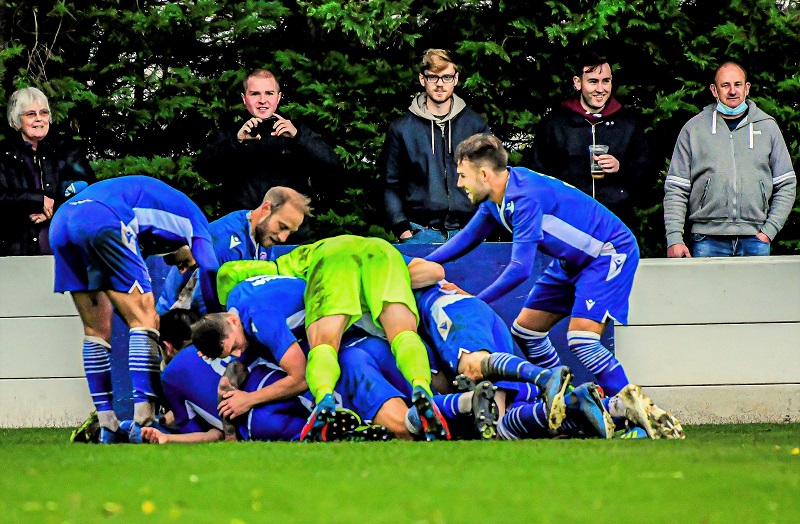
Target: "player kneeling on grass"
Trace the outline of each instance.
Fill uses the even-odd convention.
[[[458,258],[479,245],[496,226],[503,226],[513,234],[511,261],[497,280],[477,295],[489,304],[511,291],[531,275],[537,250],[555,258],[536,282],[511,330],[532,363],[549,368],[560,366],[559,358],[548,337],[549,330],[562,318],[571,316],[567,335],[570,349],[595,377],[607,394],[640,398],[636,405],[644,407],[652,422],[644,429],[655,428],[649,437],[683,438],[683,431],[676,419],[643,396],[639,387],[630,383],[620,363],[600,342],[601,335],[609,321],[614,319],[624,324],[627,320],[629,297],[640,254],[635,237],[622,221],[591,197],[561,181],[523,168],[507,166],[508,155],[499,139],[492,135],[474,135],[460,143],[455,152],[459,175],[458,186],[464,189],[472,202],[479,205],[478,211],[461,232],[425,258],[440,264]]]
[[[333,390],[341,372],[338,360],[338,354],[344,330],[357,323],[366,330],[387,337],[401,373],[413,387],[412,402],[422,417],[427,440],[448,439],[447,425],[432,400],[433,393],[430,388],[430,370],[425,347],[417,333],[418,313],[411,289],[408,270],[399,252],[384,240],[346,235],[322,240],[307,246],[301,246],[271,262],[242,261],[227,263],[225,274],[219,277],[220,299],[225,302],[227,290],[246,278],[262,274],[278,274],[303,278],[307,283],[304,299],[306,311],[306,330],[310,348],[306,376],[308,384],[317,405],[304,434],[312,439],[318,438],[335,405]]]

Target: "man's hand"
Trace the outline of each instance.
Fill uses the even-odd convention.
[[[261,123],[263,120],[257,117],[253,117],[246,121],[237,133],[237,138],[240,143],[246,140],[256,140],[260,139],[260,134],[254,136],[250,135],[250,131]]]
[[[455,294],[459,294],[463,295],[472,296],[471,294],[465,291],[453,283],[448,281],[448,282],[441,284],[440,287],[443,291],[454,292]]]
[[[769,237],[762,232],[760,232],[756,234],[756,237],[760,240],[765,243],[770,244],[771,241],[770,241]]]
[[[685,244],[675,244],[667,248],[667,258],[690,258],[691,256],[689,250]]]
[[[296,136],[297,132],[297,129],[291,121],[289,121],[276,113],[272,115],[277,118],[277,122],[273,126],[273,131],[270,135],[277,136],[284,136],[292,138]]]
[[[607,154],[601,155],[594,155],[597,162],[602,168],[604,173],[615,173],[619,171],[619,161],[613,155]]]
[[[409,230],[404,231],[399,237],[399,239],[404,240],[412,237],[413,235],[411,231]]]
[[[231,420],[246,413],[251,409],[253,405],[250,398],[250,393],[241,390],[227,391],[222,396],[223,400],[218,404],[218,410],[221,417]]]
[[[146,442],[161,444],[167,444],[169,441],[169,435],[164,433],[157,429],[152,427],[141,427],[142,440]]]
[[[37,224],[42,223],[47,220],[48,220],[48,217],[43,213],[35,213],[37,214],[33,214],[29,215],[30,220],[34,223]]]

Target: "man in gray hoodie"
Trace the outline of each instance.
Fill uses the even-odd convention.
[[[751,100],[746,100],[750,87],[744,68],[733,62],[726,62],[717,69],[710,90],[718,102],[707,106],[682,128],[675,146],[665,184],[664,209],[668,257],[752,256],[770,254],[770,243],[783,226],[795,201],[797,182],[786,144],[774,118],[762,111]],[[683,238],[687,207],[693,240],[691,256]]]
[[[414,98],[407,113],[392,123],[388,129],[381,161],[385,185],[385,203],[392,232],[404,243],[441,243],[452,237],[467,223],[474,213],[475,207],[457,185],[458,177],[453,151],[460,142],[476,133],[491,133],[486,121],[474,111],[466,107],[466,103],[453,92],[458,82],[458,68],[445,49],[429,49],[424,53],[420,67],[419,83],[426,90]]]

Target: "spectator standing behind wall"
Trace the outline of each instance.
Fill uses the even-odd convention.
[[[710,90],[717,102],[707,106],[682,128],[675,146],[665,184],[664,210],[668,257],[690,257],[689,251],[683,239],[687,208],[693,241],[692,257],[770,255],[770,243],[782,228],[795,201],[797,181],[785,142],[774,118],[762,111],[750,100],[746,100],[750,86],[744,68],[733,62],[726,62],[717,69]]]
[[[246,119],[232,128],[219,131],[200,154],[197,163],[198,173],[209,182],[221,184],[219,196],[221,203],[220,215],[243,209],[254,209],[261,205],[265,193],[273,186],[286,186],[311,197],[319,204],[321,196],[329,195],[329,189],[342,184],[335,179],[339,173],[339,160],[334,150],[309,128],[286,118],[276,113],[282,95],[278,81],[271,71],[256,69],[243,81],[242,101],[249,114]]]
[[[0,230],[0,256],[30,256],[52,254],[49,242],[48,230],[53,214],[63,202],[95,180],[95,175],[84,154],[75,141],[57,136],[51,129],[51,114],[48,99],[39,89],[31,87],[15,91],[10,98],[7,111],[8,124],[20,134],[7,138],[0,145],[0,223],[4,224]]]
[[[409,108],[409,112],[392,123],[387,132],[382,158],[387,213],[392,232],[404,243],[441,243],[452,237],[469,221],[476,209],[464,192],[457,187],[458,177],[453,151],[460,142],[473,134],[491,132],[486,121],[474,111],[466,107],[466,103],[453,92],[458,82],[458,68],[445,49],[429,49],[424,53],[420,68],[419,83],[426,90],[414,98]]]
[[[535,171],[561,179],[588,194],[607,207],[634,232],[636,221],[633,209],[640,191],[649,180],[654,180],[648,146],[641,126],[634,114],[613,97],[612,66],[607,57],[591,52],[581,56],[572,82],[577,95],[566,100],[552,110],[543,120],[535,139],[532,158],[527,161]],[[608,146],[608,152],[594,157],[602,172],[592,173],[589,148],[592,144]]]

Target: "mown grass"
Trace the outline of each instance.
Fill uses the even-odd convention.
[[[70,430],[46,429],[0,430],[0,513],[4,522],[184,522],[247,523],[272,522],[398,522],[421,523],[502,522],[791,522],[800,514],[800,425],[690,426],[685,441],[621,441],[575,440],[500,442],[374,443],[294,444],[282,443],[222,443],[202,445],[131,445],[103,446],[66,443]]]

